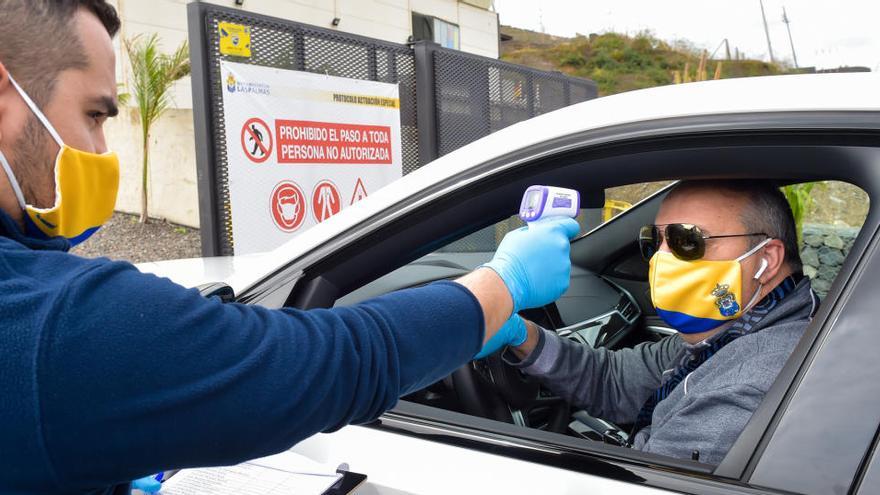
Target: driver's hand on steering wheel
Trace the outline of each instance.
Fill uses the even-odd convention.
[[[480,359],[492,354],[505,346],[509,346],[516,356],[520,359],[525,359],[536,347],[538,340],[538,327],[530,321],[524,319],[515,313],[483,347],[473,359]]]

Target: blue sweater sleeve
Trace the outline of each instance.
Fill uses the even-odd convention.
[[[170,468],[229,464],[282,451],[312,434],[372,420],[395,404],[398,397],[437,381],[470,359],[479,350],[483,335],[483,313],[474,295],[457,283],[443,282],[390,294],[353,307],[322,310],[276,310],[208,300],[165,279],[139,273],[126,263],[101,263],[72,278],[44,328],[37,366],[41,418],[45,448],[58,482],[67,488],[104,486]]]

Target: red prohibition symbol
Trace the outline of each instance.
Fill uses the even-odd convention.
[[[320,223],[340,212],[341,207],[341,197],[337,186],[332,182],[328,180],[321,180],[315,187],[312,194],[312,211],[316,221]]]
[[[295,231],[302,225],[305,218],[308,207],[307,201],[301,188],[295,183],[291,181],[282,181],[276,185],[272,193],[270,207],[273,220],[277,228],[284,232],[290,233]]]
[[[241,135],[241,142],[242,148],[246,156],[252,161],[256,163],[262,163],[266,161],[272,153],[273,143],[271,132],[268,125],[262,120],[258,118],[251,118],[245,122],[242,128]]]

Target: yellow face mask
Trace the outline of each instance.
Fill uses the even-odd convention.
[[[649,263],[649,280],[652,302],[658,315],[673,328],[684,334],[701,333],[714,329],[730,320],[738,318],[755,304],[760,293],[761,285],[756,290],[750,301],[743,308],[742,279],[742,260],[754,254],[772,239],[768,238],[743,255],[733,260],[703,260],[685,261],[677,258],[672,253],[659,251],[652,256]],[[761,266],[754,277],[757,281],[767,267],[766,260],[762,260]]]
[[[79,244],[96,232],[113,213],[119,184],[119,160],[115,153],[96,154],[74,149],[64,144],[58,133],[32,100],[10,76],[10,80],[23,99],[60,147],[55,162],[55,204],[50,208],[40,208],[27,204],[9,163],[1,151],[0,162],[7,175],[23,211],[27,235],[47,238],[64,237],[73,245]]]

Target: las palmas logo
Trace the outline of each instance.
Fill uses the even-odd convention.
[[[232,73],[227,76],[226,83],[227,91],[230,93],[253,94],[269,96],[271,93],[271,88],[267,83],[253,82],[244,82],[237,79]]]

